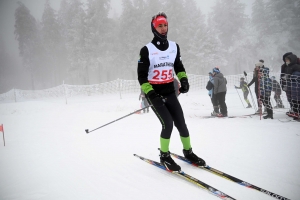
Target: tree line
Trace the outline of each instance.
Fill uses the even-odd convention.
[[[266,66],[277,72],[282,61],[282,55],[287,52],[300,53],[300,0],[257,0],[253,3],[251,17],[245,14],[246,5],[237,0],[217,0],[210,13],[204,15],[194,0],[122,0],[122,13],[118,16],[109,17],[110,7],[110,0],[87,0],[85,4],[78,0],[61,0],[60,10],[56,11],[50,5],[49,0],[46,0],[41,21],[39,21],[32,16],[29,9],[23,3],[19,2],[15,14],[15,36],[19,46],[19,54],[22,59],[22,65],[30,74],[31,88],[25,89],[38,89],[47,88],[62,84],[63,80],[70,84],[88,84],[99,83],[117,79],[137,79],[136,71],[140,48],[152,40],[153,35],[150,27],[151,17],[160,11],[164,11],[168,15],[169,28],[168,39],[175,41],[180,45],[183,62],[188,73],[206,75],[214,66],[219,66],[224,74],[239,74],[253,69],[258,59],[264,59]],[[5,57],[5,52],[1,52],[0,56],[2,61],[0,65],[3,70],[0,76],[5,77],[5,73],[12,72],[15,65],[13,59]]]

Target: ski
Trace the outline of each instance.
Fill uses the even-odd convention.
[[[283,123],[290,122],[300,122],[300,119],[295,119],[286,118],[282,119],[278,119],[279,121]]]
[[[211,186],[191,176],[187,174],[182,171],[171,171],[166,168],[160,163],[143,157],[136,154],[133,155],[148,163],[166,171],[178,176],[198,186],[212,194],[222,199],[229,200],[235,200],[235,199],[226,194]]]
[[[218,118],[222,119],[231,118],[248,118],[248,117],[252,118],[252,115],[248,115],[234,116],[221,117],[215,116],[201,116],[195,115],[196,118],[206,119],[213,118]],[[193,118],[192,115],[191,118]]]
[[[246,182],[242,180],[225,173],[211,167],[207,165],[205,166],[200,166],[191,162],[184,157],[171,152],[169,153],[176,158],[186,162],[196,167],[203,169],[212,173],[219,176],[232,181],[248,188],[250,188],[254,189],[258,191],[266,194],[277,199],[284,200],[290,200],[287,198],[269,191],[259,187]]]

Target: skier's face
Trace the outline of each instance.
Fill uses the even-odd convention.
[[[160,24],[156,27],[156,31],[162,35],[166,35],[168,30],[168,24],[166,23],[162,23]]]

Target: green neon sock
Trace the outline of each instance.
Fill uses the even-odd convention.
[[[191,148],[190,137],[180,137],[184,148],[185,150],[189,150]]]
[[[168,152],[169,151],[169,147],[170,139],[165,139],[161,137],[160,138],[160,150],[163,152]]]

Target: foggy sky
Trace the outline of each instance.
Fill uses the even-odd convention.
[[[6,52],[14,57],[19,58],[18,45],[17,41],[15,40],[14,31],[15,18],[14,15],[15,11],[18,6],[17,2],[19,1],[23,3],[30,11],[31,15],[33,15],[36,20],[41,20],[44,9],[45,0],[0,0],[0,38],[4,43]],[[199,7],[204,14],[208,14],[210,11],[216,0],[196,0]],[[119,15],[122,9],[121,4],[123,0],[111,0],[111,7],[112,7],[110,15],[111,17],[116,14]],[[247,4],[246,14],[251,15],[251,7],[254,0],[242,0],[240,1]],[[50,4],[53,9],[57,10],[59,9],[61,0],[50,0]],[[85,2],[84,0],[81,1]]]

